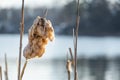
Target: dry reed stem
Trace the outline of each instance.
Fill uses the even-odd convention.
[[[21,80],[23,76],[27,65],[28,61],[26,60],[22,69],[21,76]]]
[[[74,49],[75,51],[75,32],[73,27],[73,41]],[[75,53],[76,52],[74,52],[74,53]]]
[[[69,50],[71,56],[71,60],[73,60],[73,56],[72,49],[70,47]]]
[[[46,10],[45,10],[43,18],[46,18],[47,17],[48,9],[46,7]]]
[[[71,57],[72,66],[74,66],[74,60],[73,53],[71,48],[69,48],[69,52]]]
[[[72,68],[71,70],[72,66],[71,67],[72,63],[69,59],[67,59],[66,66],[67,71],[68,75],[68,80],[70,80],[71,76],[71,72]]]
[[[68,72],[68,80],[70,80],[71,76],[70,75],[70,71],[66,71]]]
[[[79,79],[77,77],[77,43],[78,35],[79,23],[80,18],[79,13],[79,0],[77,0],[77,4],[76,2],[77,6],[77,11],[76,24],[76,29],[75,33],[76,31],[75,36],[75,45],[74,43],[75,47],[74,46],[75,52],[74,53],[75,57],[74,55],[75,59],[74,57],[75,61],[74,59],[75,63],[73,64],[75,64],[74,73],[74,80],[75,80]]]
[[[2,67],[0,65],[0,80],[2,80]]]
[[[68,59],[68,52],[67,55],[67,60],[66,67],[68,75],[68,80],[72,79],[71,78],[71,74],[73,62],[74,61],[72,52],[71,48],[69,48],[69,52],[71,57],[71,59]]]
[[[8,64],[7,59],[7,55],[5,53],[5,73],[4,71],[5,75],[5,79],[8,80]]]
[[[22,40],[24,32],[24,0],[22,0],[22,8],[21,17],[20,30],[20,43],[19,52],[19,56],[18,69],[18,80],[22,80],[20,78],[21,64],[21,60],[22,48]]]
[[[69,62],[68,55],[68,51],[67,54],[67,58],[66,67],[68,76],[68,80],[70,80],[70,74],[69,68],[69,64],[68,60]]]

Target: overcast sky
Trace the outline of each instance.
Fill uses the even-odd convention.
[[[51,8],[52,7],[60,7],[66,4],[67,4],[67,2],[73,1],[71,0],[25,0],[25,6],[32,7],[32,8],[37,7],[46,6]],[[21,6],[21,1],[23,0],[0,0],[0,8],[9,8],[13,7],[18,8]]]

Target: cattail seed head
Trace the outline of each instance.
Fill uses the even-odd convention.
[[[26,47],[24,48],[23,55],[26,59],[30,59],[36,57],[41,57],[45,52],[45,48],[48,43],[49,39],[51,41],[53,41],[55,37],[54,34],[54,30],[52,24],[50,20],[46,20],[46,19],[39,16],[37,16],[37,17],[34,21],[32,26],[30,28],[28,34],[28,41],[29,41]]]
[[[67,71],[72,72],[72,62],[69,60],[67,60],[67,64],[66,65]]]

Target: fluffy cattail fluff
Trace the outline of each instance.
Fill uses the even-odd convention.
[[[38,16],[33,23],[33,24],[30,28],[28,34],[28,41],[29,41],[26,47],[24,48],[23,55],[26,59],[30,59],[36,57],[41,57],[45,52],[45,47],[50,39],[50,41],[53,41],[54,39],[54,30],[52,25],[50,21],[51,20],[47,20],[44,18],[40,18],[42,17]]]

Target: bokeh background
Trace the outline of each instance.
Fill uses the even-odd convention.
[[[79,27],[78,48],[78,52],[77,50],[78,56],[78,76],[79,80],[119,80],[120,78],[120,0],[80,0],[80,23]],[[28,30],[31,26],[33,23],[34,19],[38,16],[43,16],[46,8],[48,9],[48,14],[46,18],[50,20],[51,20],[53,26],[55,31],[55,36],[56,38],[54,42],[51,42],[47,45],[45,54],[40,58],[30,60],[27,66],[25,73],[23,77],[23,80],[40,80],[38,79],[47,80],[67,80],[67,76],[66,63],[68,48],[72,48],[73,53],[74,51],[73,36],[73,27],[75,30],[76,18],[76,1],[74,0],[25,0],[25,12],[24,10],[25,18],[25,24],[24,29],[25,27],[25,33],[23,37],[23,50],[26,45],[27,45],[28,41]],[[2,66],[3,74],[3,80],[5,80],[4,72],[5,68],[5,63],[4,56],[5,52],[7,54],[8,62],[9,80],[17,80],[17,68],[18,62],[19,48],[20,32],[21,10],[21,6],[22,0],[16,1],[18,0],[0,0],[0,66]],[[25,60],[25,59],[22,55],[22,67]],[[73,77],[74,72],[72,72],[71,77],[71,79],[75,79]]]

